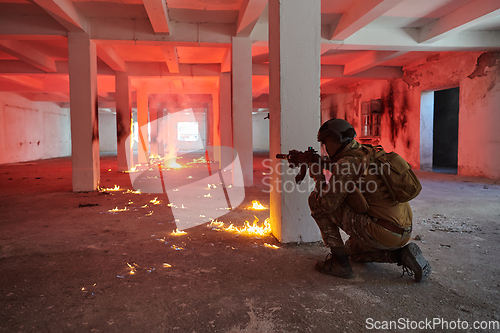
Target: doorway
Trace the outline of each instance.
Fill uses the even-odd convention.
[[[434,92],[434,109],[433,150],[433,171],[438,172],[451,173],[456,174],[458,162],[458,131],[459,109],[459,88],[446,89]]]
[[[458,162],[458,134],[459,100],[459,87],[443,90],[422,92],[421,99],[420,126],[420,154],[421,170],[456,174]]]

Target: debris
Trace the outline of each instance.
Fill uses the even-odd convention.
[[[98,206],[100,205],[96,203],[97,204],[79,204],[79,208],[89,207]]]

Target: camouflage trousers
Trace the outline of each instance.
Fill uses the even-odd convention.
[[[314,191],[309,197],[309,204],[312,216],[315,220],[321,232],[325,244],[331,248],[335,248],[344,247],[351,260],[365,262],[397,262],[393,250],[398,250],[401,246],[393,247],[389,247],[382,244],[373,238],[369,233],[370,225],[374,223],[369,215],[362,213],[357,213],[344,201],[339,208],[332,213],[325,213],[316,200],[316,194]],[[350,236],[344,245],[340,234],[340,229]]]

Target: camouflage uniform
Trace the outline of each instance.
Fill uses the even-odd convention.
[[[382,184],[382,180],[376,173],[366,174],[360,183],[360,174],[369,156],[367,151],[363,150],[360,144],[353,139],[337,156],[330,180],[327,183],[324,174],[312,175],[316,181],[316,187],[309,197],[309,204],[312,215],[319,227],[325,244],[331,248],[340,248],[344,246],[351,260],[371,262],[397,262],[389,250],[399,249],[407,243],[410,237],[412,219],[411,206],[407,203],[397,203],[389,198],[388,192]],[[357,197],[352,193],[354,183],[364,195],[367,212],[357,212],[352,206],[352,197]],[[374,222],[377,219],[388,221],[401,228],[405,229],[405,233],[401,235],[389,230]],[[340,236],[339,227],[350,236],[345,245]],[[375,192],[373,187],[370,192],[368,188],[362,188],[370,181],[377,185]]]

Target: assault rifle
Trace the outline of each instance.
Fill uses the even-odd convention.
[[[315,163],[320,165],[320,170],[329,169],[333,163],[330,159],[325,157],[321,157],[312,147],[309,147],[307,151],[290,150],[288,154],[277,154],[276,158],[280,159],[284,159],[288,160],[289,167],[294,168],[300,168],[299,173],[295,176],[295,180],[298,185],[302,182],[306,175],[309,163]]]

